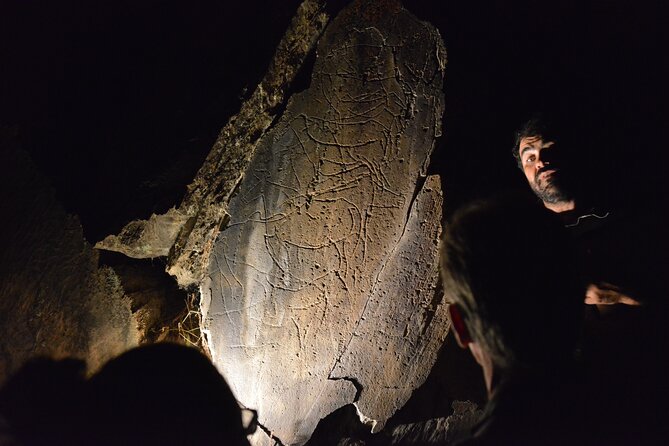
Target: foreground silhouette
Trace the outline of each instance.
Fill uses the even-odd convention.
[[[8,382],[0,393],[0,413],[5,425],[5,443],[28,446],[37,445],[175,445],[249,445],[246,435],[250,433],[243,425],[239,406],[226,382],[209,360],[197,350],[174,344],[156,344],[133,349],[112,360],[87,381],[83,377],[84,363],[75,360],[57,361],[42,359],[29,363]]]

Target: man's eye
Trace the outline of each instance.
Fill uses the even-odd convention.
[[[526,158],[526,163],[531,163],[535,161],[536,160],[536,156],[535,155],[531,155]]]

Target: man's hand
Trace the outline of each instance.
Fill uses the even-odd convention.
[[[585,304],[592,305],[609,305],[620,304],[633,306],[637,306],[641,305],[640,302],[629,296],[624,294],[618,287],[604,282],[597,284],[590,284],[586,291]]]

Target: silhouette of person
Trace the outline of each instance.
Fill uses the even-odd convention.
[[[61,361],[38,359],[28,363],[12,377],[0,391],[0,430],[0,438],[6,443],[21,446],[64,445],[126,445],[197,446],[216,445],[248,446],[247,435],[252,434],[256,426],[245,427],[242,421],[242,411],[227,383],[207,357],[195,349],[176,344],[161,343],[135,348],[110,361],[87,381],[84,377],[85,365],[83,361],[69,359]]]
[[[8,379],[0,391],[0,445],[40,446],[53,445],[71,445],[77,428],[77,420],[85,387],[85,362],[74,359],[55,360],[46,358],[37,358],[28,362]]]
[[[667,328],[667,281],[663,279],[669,269],[666,224],[662,220],[662,210],[652,206],[641,206],[642,200],[626,207],[619,196],[611,196],[617,208],[608,208],[592,205],[596,200],[589,196],[583,176],[595,177],[601,173],[597,168],[579,160],[598,139],[592,137],[593,129],[576,130],[577,118],[564,119],[559,116],[535,115],[516,131],[513,153],[530,187],[544,207],[557,215],[571,234],[576,247],[578,268],[587,286],[584,295],[587,306],[581,348],[585,369],[590,376],[591,389],[598,394],[591,418],[599,417],[611,432],[617,432],[619,440],[639,442],[641,432],[648,438],[667,436],[665,420],[669,418],[669,388],[661,384],[668,372],[666,357],[669,335]]]
[[[86,428],[80,441],[84,444],[118,445],[248,445],[247,432],[243,426],[240,408],[228,385],[208,358],[195,349],[175,344],[161,343],[133,349],[112,360],[89,380],[83,417]]]
[[[589,166],[579,167],[579,157],[590,143],[584,136],[575,135],[560,118],[537,114],[522,124],[516,132],[513,154],[531,189],[547,209],[558,214],[578,242],[580,250],[579,255],[582,273],[588,282],[585,303],[599,305],[624,304],[634,306],[652,299],[658,287],[651,272],[656,270],[654,263],[657,258],[649,255],[658,250],[658,244],[662,239],[658,234],[657,225],[659,221],[656,215],[650,217],[639,212],[633,212],[634,218],[624,214],[622,209],[609,209],[593,205],[581,176],[594,176],[599,173]]]
[[[441,267],[445,293],[453,302],[449,307],[453,331],[460,345],[468,349],[481,367],[488,395],[488,399],[483,418],[475,427],[466,445],[518,445],[587,444],[589,435],[583,424],[581,397],[573,356],[579,337],[582,317],[582,283],[574,266],[568,235],[557,218],[531,201],[513,194],[472,203],[456,212],[451,223],[446,226],[441,247]]]

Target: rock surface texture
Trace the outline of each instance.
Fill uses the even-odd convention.
[[[436,138],[440,135],[443,110],[442,86],[446,55],[439,33],[404,10],[397,0],[356,0],[329,23],[323,0],[305,0],[298,10],[260,85],[223,130],[180,205],[167,214],[129,223],[118,236],[110,236],[95,246],[138,258],[167,257],[167,270],[183,288],[200,287],[203,328],[214,361],[223,373],[243,405],[258,410],[262,428],[255,435],[254,444],[304,444],[320,419],[346,404],[355,403],[361,419],[377,432],[426,378],[449,328],[445,304],[437,288],[437,246],[440,230],[442,196],[438,177],[427,177],[427,168]],[[317,44],[316,58],[308,88],[286,100],[290,84]]]
[[[70,356],[86,359],[90,370],[94,370],[112,357],[136,345],[141,337],[136,319],[131,308],[131,299],[125,294],[118,276],[110,267],[98,267],[98,254],[84,239],[81,226],[77,218],[67,214],[57,201],[54,192],[36,169],[25,152],[9,146],[8,140],[0,141],[0,163],[2,170],[0,177],[0,204],[2,219],[0,223],[0,370],[0,384],[27,360],[36,356],[62,358]]]
[[[255,444],[273,443],[268,433],[285,445],[306,443],[320,419],[345,404],[356,402],[361,416],[377,431],[425,379],[448,330],[446,306],[437,289],[437,245],[441,212],[441,193],[438,178],[425,176],[430,155],[440,128],[443,105],[442,86],[446,52],[436,29],[419,21],[394,1],[355,1],[331,22],[319,42],[310,88],[292,97],[282,117],[260,140],[226,209],[230,219],[213,245],[207,273],[201,287],[203,311],[212,356],[242,404],[258,410],[263,431],[255,437]]]
[[[421,422],[397,426],[387,433],[387,438],[378,444],[403,446],[418,445],[452,445],[469,438],[471,429],[480,419],[484,412],[476,404],[469,401],[453,401],[452,406],[453,412],[449,417],[431,419]]]
[[[96,244],[96,248],[120,252],[132,258],[150,258],[167,256],[167,271],[175,277],[180,286],[185,287],[197,285],[202,281],[207,269],[212,247],[221,226],[227,217],[227,205],[231,195],[247,170],[249,162],[256,150],[258,142],[272,124],[285,103],[287,91],[308,55],[312,51],[328,20],[328,15],[324,12],[325,0],[305,0],[300,6],[279,45],[264,77],[249,99],[243,103],[240,112],[231,118],[221,131],[206,160],[191,184],[180,206],[162,215],[152,215],[149,220],[132,221],[117,235],[111,235]]]

